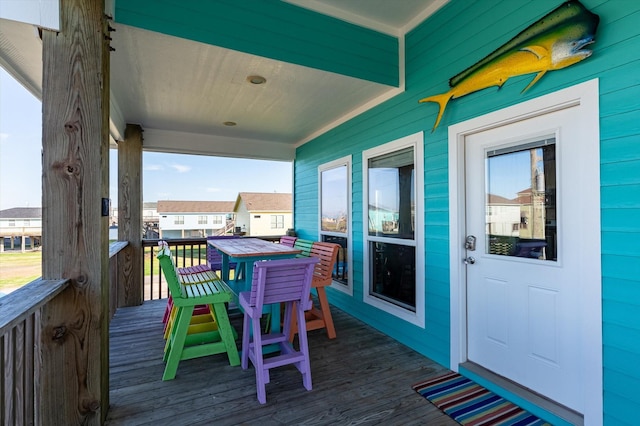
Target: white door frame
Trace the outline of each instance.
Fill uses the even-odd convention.
[[[602,424],[603,407],[602,352],[602,300],[600,255],[601,251],[600,219],[599,94],[598,78],[497,111],[450,126],[448,134],[449,144],[449,210],[450,238],[450,369],[458,372],[458,365],[467,361],[466,268],[462,260],[465,256],[464,244],[465,232],[465,165],[464,144],[465,136],[537,116],[571,107],[580,108],[582,126],[586,126],[589,140],[581,141],[585,146],[587,168],[592,171],[585,186],[598,189],[589,193],[589,229],[598,231],[589,233],[589,247],[597,251],[597,264],[590,264],[585,268],[584,279],[597,279],[597,285],[588,286],[583,298],[584,325],[588,338],[584,340],[583,354],[585,385],[584,394],[585,402],[584,425]]]

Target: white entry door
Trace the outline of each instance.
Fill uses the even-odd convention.
[[[600,285],[599,277],[586,278],[590,265],[585,263],[593,255],[586,255],[590,233],[599,232],[588,218],[594,212],[585,210],[590,196],[600,188],[584,186],[590,171],[581,160],[585,154],[579,109],[571,107],[464,136],[466,234],[473,237],[466,247],[467,335],[467,359],[578,412],[584,412],[584,349],[588,331],[585,321],[584,296],[589,286]]]

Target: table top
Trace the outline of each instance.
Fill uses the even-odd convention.
[[[290,255],[301,253],[302,251],[286,245],[277,244],[257,238],[234,238],[232,239],[212,239],[207,241],[208,244],[231,257],[237,258],[242,257],[267,256]]]

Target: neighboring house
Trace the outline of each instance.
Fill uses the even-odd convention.
[[[158,238],[159,232],[159,218],[157,210],[157,202],[143,202],[142,215],[143,238],[152,239]],[[109,240],[118,240],[118,207],[110,207],[109,232]]]
[[[157,209],[157,202],[144,202],[143,205],[142,219],[143,221],[143,234],[144,238],[150,239],[159,238],[159,217]]]
[[[180,238],[203,237],[222,234],[230,230],[234,205],[234,201],[175,201],[163,200],[157,202],[157,210],[159,217],[159,238]]]
[[[487,199],[487,204],[486,231],[487,235],[512,236],[518,235],[520,220],[521,207],[516,201],[492,194],[488,194]]]
[[[2,237],[2,244],[0,244],[0,251],[4,251],[5,245],[10,249],[15,249],[16,245],[20,247],[23,252],[25,249],[28,241],[32,249],[40,244],[42,233],[42,208],[38,207],[22,207],[20,208],[11,208],[0,211],[0,237]]]
[[[259,236],[278,236],[285,235],[287,230],[293,227],[292,200],[292,194],[288,193],[263,193],[241,192],[238,196],[234,206],[234,212],[236,216],[236,229],[248,235]]]

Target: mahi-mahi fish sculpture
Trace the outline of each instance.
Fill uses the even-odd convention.
[[[536,73],[535,78],[524,88],[523,93],[535,84],[546,72],[566,68],[591,56],[592,51],[583,48],[595,41],[595,35],[599,22],[599,16],[589,11],[578,0],[566,2],[524,30],[508,42],[480,61],[450,79],[449,84],[451,88],[448,92],[424,98],[418,102],[434,102],[439,104],[439,110],[433,130],[438,126],[449,101],[483,89],[495,86],[501,87],[510,77]]]

